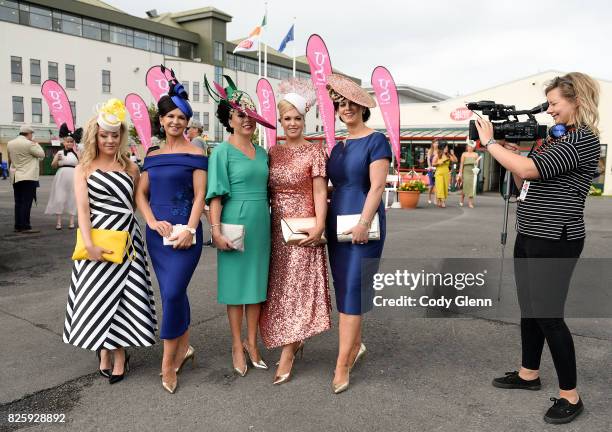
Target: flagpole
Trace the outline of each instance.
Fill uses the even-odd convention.
[[[292,68],[293,78],[297,77],[296,76],[296,64],[295,47],[296,43],[295,38],[295,25],[296,17],[294,17],[293,32],[293,38],[294,38],[292,46],[292,55],[293,59],[292,64]]]

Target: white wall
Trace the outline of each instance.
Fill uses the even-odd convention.
[[[474,102],[482,100],[492,100],[499,104],[515,105],[517,109],[529,109],[546,101],[544,90],[548,82],[553,78],[564,73],[556,71],[549,71],[507,83],[467,95],[438,102],[428,103],[401,104],[401,127],[467,127],[470,120],[477,119],[476,114],[467,120],[456,121],[451,118],[451,112],[460,107],[465,107],[466,102]],[[602,80],[598,80],[601,89],[599,110],[600,114],[599,128],[601,133],[600,140],[602,144],[607,144],[604,194],[612,196],[612,82]],[[374,108],[369,123],[370,127],[385,128],[379,108]],[[551,117],[544,113],[535,116],[539,123],[549,125],[553,124]]]

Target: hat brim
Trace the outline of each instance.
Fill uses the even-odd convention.
[[[376,107],[376,102],[370,94],[349,78],[339,74],[332,74],[327,77],[327,83],[334,91],[350,101],[362,106],[369,108],[373,108]]]
[[[232,108],[239,111],[243,113],[254,120],[261,125],[267,128],[272,129],[276,129],[276,126],[271,124],[256,112],[247,108],[244,108],[238,104],[230,101],[229,103]]]

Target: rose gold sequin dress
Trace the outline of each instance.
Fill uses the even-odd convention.
[[[311,217],[315,215],[313,195],[312,178],[318,176],[326,177],[326,154],[320,145],[307,143],[296,147],[277,145],[271,148],[269,154],[269,183],[271,195],[272,237],[267,301],[263,305],[260,320],[260,329],[262,338],[267,348],[272,348],[303,340],[329,329],[331,325],[330,313],[331,309],[325,246],[307,247],[284,244],[280,223],[281,217]]]

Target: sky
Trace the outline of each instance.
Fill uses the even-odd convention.
[[[268,24],[264,41],[276,49],[296,18],[295,41],[289,44],[285,52],[291,56],[291,44],[295,43],[295,55],[304,55],[307,38],[313,33],[319,34],[326,42],[334,68],[369,83],[372,70],[379,65],[387,66],[397,83],[422,87],[452,96],[463,95],[548,70],[584,72],[600,79],[612,80],[612,3],[607,0],[515,0],[511,1],[491,0],[403,0],[370,1],[360,0],[267,0]],[[246,37],[253,27],[259,24],[266,8],[264,0],[182,0],[175,2],[164,0],[104,0],[109,4],[135,16],[145,17],[145,10],[157,9],[158,13],[176,12],[208,6],[222,10],[233,17],[227,28],[228,40]]]

